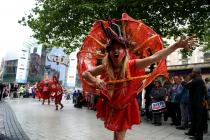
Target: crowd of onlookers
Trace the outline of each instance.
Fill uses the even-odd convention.
[[[29,84],[24,84],[10,83],[8,84],[4,83],[0,83],[0,101],[3,98],[9,97],[12,98],[27,98],[31,96],[31,97],[35,97],[34,86],[35,85]]]
[[[36,88],[37,90],[36,84],[20,84],[14,83],[16,84],[10,83],[11,84],[0,83],[0,100],[3,98],[9,97],[10,98],[26,98],[33,97],[33,98],[37,97],[36,94]],[[74,105],[74,107],[78,108],[82,108],[84,106],[88,108],[89,109],[95,110],[95,106],[97,101],[97,97],[99,96],[89,93],[85,94],[85,95],[83,94],[81,89],[74,89],[76,90],[68,89],[64,89],[64,94],[63,96],[67,99],[65,100],[70,100],[72,97],[72,101]]]
[[[144,97],[143,101],[140,93],[137,98],[139,102],[139,106],[142,107],[142,101],[145,107],[141,108],[142,115],[145,115],[145,119],[149,121],[156,126],[161,126],[163,121],[171,121],[171,125],[176,127],[176,129],[185,130],[189,130],[189,134],[196,135],[197,131],[191,129],[192,125],[197,128],[202,129],[202,133],[207,133],[208,129],[208,125],[207,120],[210,117],[208,112],[210,104],[210,83],[209,78],[205,78],[205,80],[202,80],[201,75],[197,74],[198,75],[174,76],[169,79],[158,78],[149,85],[144,89]],[[101,98],[96,94],[90,93],[82,94],[82,90],[74,90],[72,93],[73,102],[75,107],[82,108],[82,106],[86,106],[89,109],[96,110],[96,105],[98,98]],[[201,128],[197,127],[198,122],[203,124]],[[203,110],[200,112],[198,111]],[[203,120],[200,122],[198,121]]]
[[[91,110],[96,110],[96,104],[98,99],[98,95],[89,92],[85,94],[83,94],[81,90],[74,90],[72,93],[72,101],[74,105],[74,107],[78,108],[82,108],[84,106]]]
[[[210,85],[209,78],[202,79],[201,75],[198,69],[194,71],[193,70],[192,74],[185,76],[175,76],[170,79],[166,80],[159,80],[157,79],[152,83],[145,88],[145,92],[144,96],[145,102],[145,108],[144,113],[147,120],[151,120],[152,124],[158,126],[162,125],[162,119],[167,122],[169,117],[172,125],[176,126],[176,129],[185,130],[189,130],[185,134],[190,136],[194,139],[198,140],[202,140],[203,134],[208,132],[208,125],[207,120],[209,119],[210,93]]]

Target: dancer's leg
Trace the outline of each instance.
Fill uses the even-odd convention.
[[[56,110],[58,110],[58,104],[59,103],[55,102]]]
[[[59,103],[60,107],[61,105],[60,109],[63,109],[64,105],[60,102]]]
[[[45,100],[44,98],[42,104],[44,105]]]
[[[114,140],[125,140],[125,137],[126,131],[117,131],[119,132],[114,132]]]
[[[50,105],[50,98],[48,98],[48,105]]]

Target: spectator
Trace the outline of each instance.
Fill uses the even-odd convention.
[[[3,98],[7,97],[8,95],[9,97],[9,87],[10,86],[6,85],[3,92]]]
[[[76,90],[75,89],[72,95],[73,97],[73,104],[77,103],[76,102],[76,101],[78,94]]]
[[[192,121],[191,126],[188,132],[184,134],[188,135],[193,136],[192,139],[197,140],[203,140],[203,133],[205,120],[204,119],[205,114],[206,110],[202,103],[203,103],[204,100],[207,93],[206,87],[204,81],[202,80],[201,73],[201,69],[199,68],[194,68],[191,75],[191,81],[186,84],[186,86],[189,90],[189,99],[190,107],[192,114]]]
[[[208,103],[209,109],[210,107],[210,85],[209,78],[205,78],[205,82],[207,89]],[[210,116],[209,117],[210,119]]]
[[[66,100],[71,100],[71,94],[70,89],[66,89],[65,91],[66,95]]]
[[[2,100],[2,96],[3,90],[5,86],[3,83],[0,83],[0,102]]]
[[[145,109],[146,119],[148,120],[152,120],[152,115],[149,108],[150,108],[151,103],[151,99],[150,95],[151,91],[154,87],[155,86],[154,83],[152,83],[148,85],[145,89]]]
[[[165,107],[165,105],[164,98],[166,94],[166,89],[163,87],[162,86],[160,81],[155,81],[155,85],[151,91],[150,95],[152,102],[152,109],[153,119],[153,125],[154,123],[157,127],[158,126],[162,125],[162,112],[166,111],[165,110],[166,105]],[[158,105],[162,104],[161,105],[161,106]],[[153,106],[155,106],[157,107],[153,107]]]
[[[171,116],[170,112],[172,112],[168,109],[170,109],[170,92],[172,85],[171,80],[169,79],[167,79],[164,84],[164,88],[166,89],[166,94],[165,99],[166,107],[166,111],[164,113],[164,121],[167,121],[169,116],[170,118]]]
[[[19,88],[18,84],[14,84],[13,91],[13,98],[18,98],[18,88]]]
[[[180,101],[181,117],[181,125],[175,128],[182,130],[184,130],[188,128],[189,116],[189,90],[183,85],[187,85],[185,84],[187,83],[189,78],[187,77],[185,77],[184,81],[180,84],[182,84],[182,90],[180,96]]]
[[[24,85],[21,85],[19,89],[18,88],[19,98],[22,96],[22,98],[24,94],[25,95],[26,90]]]
[[[179,102],[180,102],[180,95],[182,90],[181,79],[179,76],[174,76],[174,84],[173,82],[169,95],[170,93],[170,104],[169,109],[172,119],[172,124],[170,125],[175,125],[177,126],[181,124],[181,114]]]
[[[83,104],[83,103],[85,99],[80,91],[79,90],[78,94],[75,105],[73,106],[77,108],[82,108]]]

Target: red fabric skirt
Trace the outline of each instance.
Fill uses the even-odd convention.
[[[37,91],[35,93],[36,98],[41,98],[41,93]]]
[[[133,100],[124,107],[120,109],[119,108],[115,108],[103,99],[99,99],[96,106],[97,112],[97,118],[99,118],[103,120],[106,128],[112,131],[121,131],[129,129],[131,129],[132,125],[136,124],[140,124],[140,113],[137,100],[135,99]]]
[[[42,92],[41,95],[42,98],[45,99],[49,99],[50,97],[50,92],[46,91],[47,92]]]
[[[56,95],[55,98],[55,103],[57,103],[61,102],[62,98],[62,94],[58,94],[60,95]]]

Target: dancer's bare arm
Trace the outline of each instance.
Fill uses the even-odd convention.
[[[104,70],[104,65],[100,65],[90,70],[83,72],[82,76],[84,77],[82,78],[89,82],[95,85],[99,88],[101,89],[105,89],[105,85],[106,85],[104,81],[96,77],[97,76],[101,74]]]
[[[196,45],[197,41],[196,39],[192,37],[187,37],[189,38],[182,38],[178,41],[172,45],[164,49],[159,51],[151,56],[148,57],[143,59],[137,59],[136,62],[136,67],[139,68],[144,68],[164,58],[165,57],[166,57],[177,49],[180,48],[184,48],[189,50],[193,47],[192,46]]]

